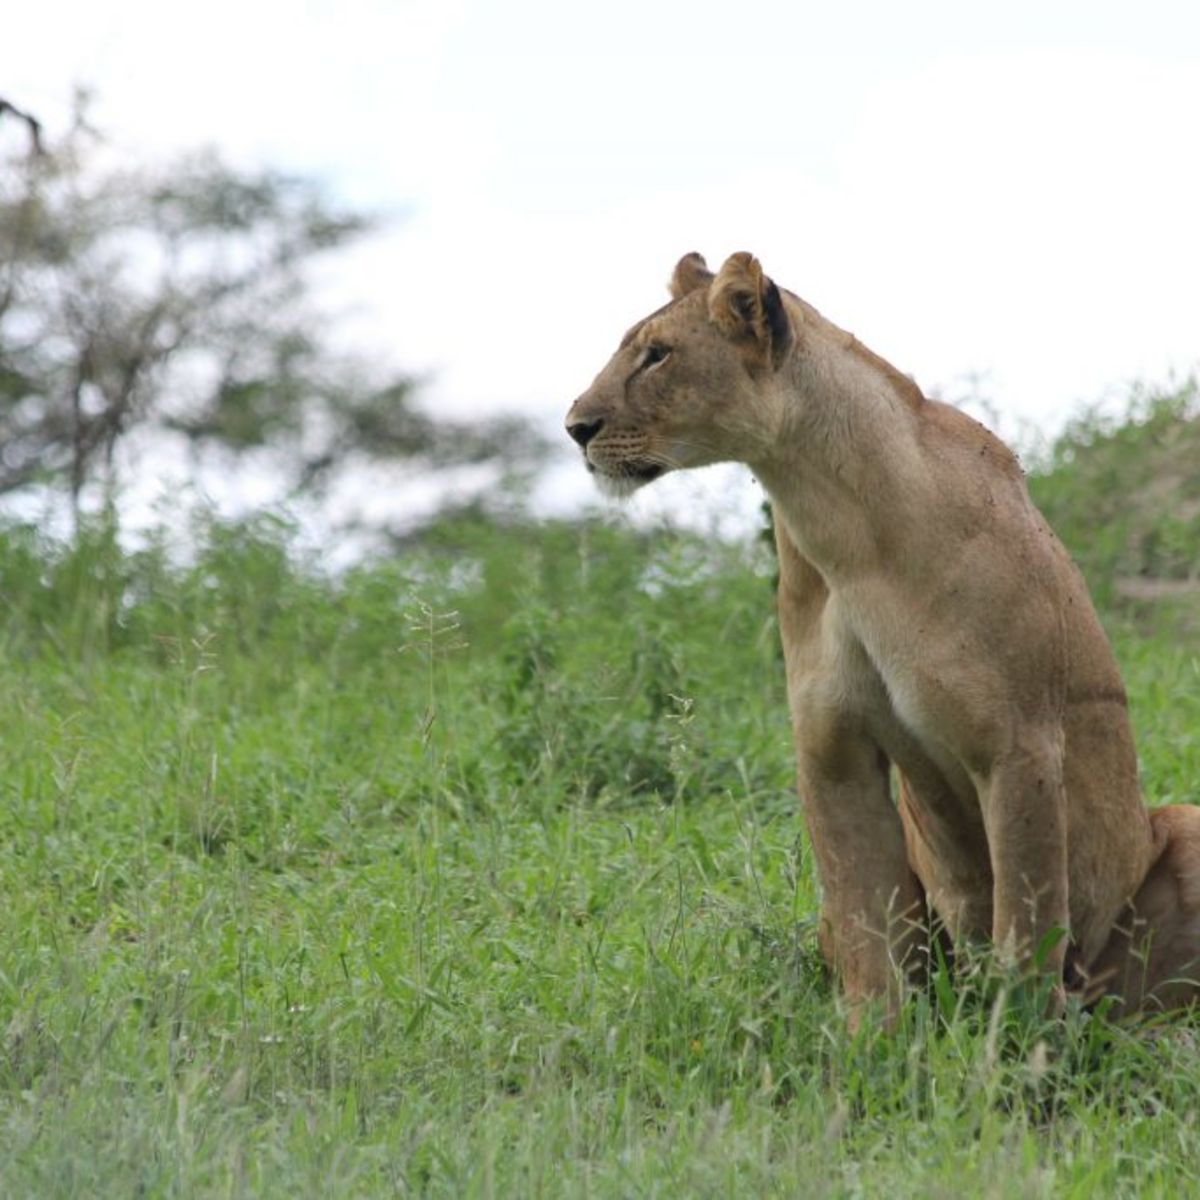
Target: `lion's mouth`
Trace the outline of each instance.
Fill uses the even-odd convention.
[[[588,472],[597,473],[608,478],[620,480],[624,479],[637,481],[643,483],[650,482],[662,475],[666,468],[659,464],[646,462],[623,463],[619,468],[605,467],[600,467],[588,460],[587,465]]]
[[[597,465],[585,456],[587,470],[596,477],[597,483],[603,491],[615,496],[626,496],[664,474],[666,469],[662,464],[641,460],[631,460],[612,465]]]

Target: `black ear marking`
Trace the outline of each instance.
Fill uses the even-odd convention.
[[[777,367],[780,363],[790,344],[792,336],[791,326],[787,316],[779,290],[774,282],[768,278],[764,292],[763,303],[767,326],[770,334],[772,358]]]

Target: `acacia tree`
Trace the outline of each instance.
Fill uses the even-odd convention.
[[[43,152],[41,140],[41,123],[31,113],[23,111],[4,97],[0,97],[0,121],[10,116],[25,126],[28,135],[30,154],[37,155]]]
[[[522,421],[503,420],[456,425],[432,420],[413,407],[412,379],[333,352],[327,321],[312,303],[307,271],[315,260],[370,232],[372,221],[329,205],[311,182],[272,171],[238,172],[210,153],[195,154],[161,168],[106,167],[104,148],[80,116],[59,144],[0,163],[0,494],[40,485],[65,489],[77,513],[85,485],[114,483],[117,446],[134,429],[180,434],[196,449],[218,446],[235,455],[267,446],[294,489],[317,489],[352,457],[418,459],[433,466],[516,457],[534,443]]]

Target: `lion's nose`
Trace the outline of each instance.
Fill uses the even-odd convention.
[[[586,447],[601,429],[604,423],[602,418],[591,421],[577,421],[568,424],[567,429],[570,436],[582,447]]]

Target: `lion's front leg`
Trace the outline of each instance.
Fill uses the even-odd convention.
[[[879,1001],[889,1022],[897,1015],[906,976],[924,969],[927,928],[924,893],[908,862],[900,817],[889,793],[887,762],[875,747],[865,742],[854,745],[839,745],[834,753],[815,753],[801,745],[799,756],[800,793],[822,887],[821,949],[844,990],[852,1030],[870,1003]]]
[[[980,790],[993,879],[993,942],[1002,959],[1026,972],[1036,967],[1061,979],[1069,932],[1068,860],[1066,800],[1062,772],[1062,740],[1051,730],[1019,736],[989,774]],[[1047,944],[1047,936],[1056,928],[1063,933],[1053,944]]]

